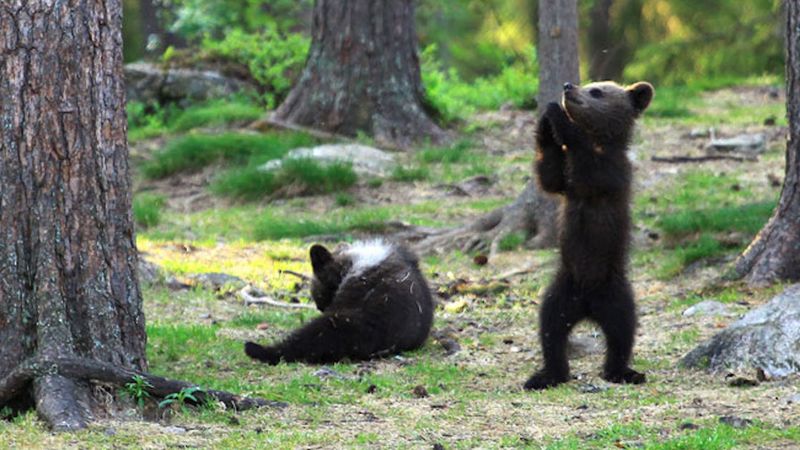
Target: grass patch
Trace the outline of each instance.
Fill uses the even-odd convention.
[[[157,226],[161,221],[163,209],[166,201],[164,197],[160,195],[144,193],[136,195],[133,200],[133,212],[135,223],[140,226],[146,228]]]
[[[417,157],[420,162],[425,164],[442,163],[457,163],[462,162],[471,155],[470,149],[473,146],[469,140],[461,140],[448,147],[432,147],[423,149],[417,153]]]
[[[657,224],[667,235],[678,236],[701,232],[739,231],[751,234],[758,232],[771,215],[775,207],[775,202],[759,202],[738,206],[693,210],[685,210],[665,216],[658,220]]]
[[[251,103],[224,101],[218,101],[210,103],[196,106],[188,108],[175,119],[169,126],[169,130],[173,132],[182,132],[202,127],[230,125],[230,124],[251,122],[256,120],[264,114],[264,110],[256,105]]]
[[[430,177],[430,173],[428,169],[424,167],[410,167],[398,166],[393,170],[390,178],[395,181],[404,182],[409,182],[422,181],[427,179]]]
[[[259,170],[258,165],[252,165],[239,169],[233,169],[223,173],[215,181],[212,186],[212,190],[220,194],[247,200],[255,200],[278,193],[291,194],[291,196],[330,193],[346,189],[354,185],[357,181],[357,175],[352,168],[352,164],[340,163],[324,165],[309,159],[286,159],[280,168],[269,171]]]
[[[342,207],[353,206],[356,202],[355,198],[352,195],[344,193],[337,193],[334,200],[336,205]]]
[[[358,210],[322,219],[315,217],[301,218],[295,217],[291,218],[271,212],[266,212],[255,225],[254,236],[255,240],[275,240],[285,238],[298,238],[319,235],[340,234],[348,231],[379,232],[385,229],[386,223],[391,217],[389,209],[372,209]]]
[[[526,238],[525,234],[520,232],[515,232],[504,235],[500,240],[498,244],[500,251],[509,251],[514,250],[518,248],[525,242]]]
[[[234,133],[222,134],[192,134],[170,142],[164,150],[155,154],[153,160],[144,165],[143,172],[146,177],[152,179],[162,178],[183,171],[197,170],[219,161],[240,165],[260,163],[283,157],[290,149],[314,144],[315,140],[310,136],[299,133],[276,133],[263,135]]]
[[[719,241],[708,234],[704,234],[696,241],[682,246],[676,247],[661,266],[657,274],[660,279],[669,279],[679,274],[689,265],[697,261],[718,256],[725,252],[725,248]]]

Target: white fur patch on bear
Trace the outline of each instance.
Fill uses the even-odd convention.
[[[392,244],[386,242],[380,239],[365,241],[358,241],[349,246],[344,253],[350,257],[352,261],[352,266],[349,271],[348,276],[357,276],[365,270],[379,265],[388,257],[392,250]]]

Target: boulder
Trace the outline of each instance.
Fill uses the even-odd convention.
[[[311,159],[323,165],[337,163],[351,163],[354,171],[360,176],[369,177],[382,177],[390,174],[396,166],[394,155],[378,149],[360,144],[330,144],[309,148],[300,148],[289,151],[283,159]],[[283,164],[283,160],[272,160],[261,166],[260,170],[268,171],[278,169]]]
[[[756,159],[758,154],[764,153],[767,148],[767,141],[766,136],[762,133],[744,134],[729,138],[712,138],[710,142],[706,145],[705,150],[708,155],[725,155],[734,154],[741,155],[748,159]]]
[[[140,62],[125,65],[124,70],[127,97],[129,101],[135,101],[164,104],[170,102],[176,102],[180,105],[185,106],[193,102],[224,98],[241,91],[254,90],[253,86],[243,81],[225,76],[218,72],[209,70],[179,69],[175,68],[167,69],[155,64]]]
[[[751,311],[719,333],[693,350],[683,358],[682,364],[689,367],[700,367],[715,371],[728,371],[756,369],[760,368],[770,377],[781,377],[800,372],[800,283],[791,286],[766,304]]]

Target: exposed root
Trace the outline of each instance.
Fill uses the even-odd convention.
[[[410,241],[415,241],[414,248],[418,253],[442,253],[449,250],[458,249],[465,253],[488,252],[489,260],[493,259],[499,252],[502,239],[511,233],[520,232],[525,233],[528,238],[528,246],[532,248],[543,248],[555,246],[557,242],[556,220],[557,204],[555,200],[540,193],[534,182],[530,180],[523,191],[513,203],[494,210],[480,217],[471,223],[451,229],[437,230],[418,229],[399,233],[397,237]]]
[[[0,406],[24,393],[32,385],[37,408],[43,419],[56,431],[69,431],[85,428],[91,419],[88,404],[88,398],[83,395],[84,390],[79,384],[86,382],[98,382],[114,384],[121,387],[130,382],[136,377],[141,377],[145,382],[145,390],[153,397],[162,398],[185,389],[198,386],[188,382],[173,380],[139,371],[122,368],[103,362],[82,358],[61,358],[50,360],[38,358],[31,358],[22,363],[4,378],[0,380]],[[264,406],[283,407],[284,403],[255,398],[247,398],[223,391],[201,389],[193,393],[200,404],[209,401],[218,401],[235,410],[245,410]]]

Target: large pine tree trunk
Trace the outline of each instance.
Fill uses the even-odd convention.
[[[274,114],[275,120],[350,136],[363,132],[375,137],[376,141],[403,147],[428,139],[436,143],[446,137],[441,129],[429,118],[424,107],[424,92],[421,81],[414,16],[414,0],[316,0],[313,13],[312,43],[304,71],[285,101]]]
[[[786,85],[787,111],[789,122],[789,139],[787,143],[786,164],[786,174],[778,206],[769,221],[759,233],[737,262],[736,271],[752,285],[763,285],[778,280],[800,280],[800,0],[788,0],[786,4],[786,33]]]
[[[0,344],[0,380],[29,357],[54,358],[78,356],[135,369],[146,369],[144,316],[136,271],[137,259],[131,213],[130,182],[128,171],[121,44],[121,0],[60,2],[37,0],[4,1],[0,9],[0,211]],[[87,385],[56,374],[36,377],[31,390],[40,414],[57,429],[83,427],[89,417]]]

